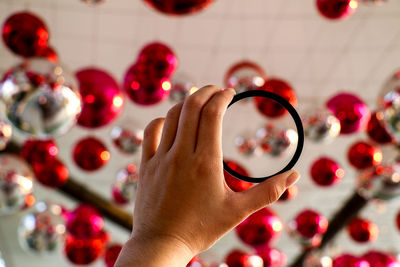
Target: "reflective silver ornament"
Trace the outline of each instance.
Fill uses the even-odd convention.
[[[171,88],[169,97],[172,101],[176,102],[180,102],[198,90],[198,88],[192,80],[191,78],[186,75],[178,73],[178,74],[174,75],[171,80]]]
[[[340,134],[340,121],[333,115],[329,111],[322,109],[318,109],[308,113],[302,117],[304,128],[304,132],[306,137],[312,141],[317,142],[327,142],[331,141],[335,138]]]
[[[63,134],[67,131],[75,124],[77,116],[81,110],[81,102],[74,77],[70,75],[61,65],[49,61],[45,59],[32,59],[21,64],[13,68],[6,73],[0,85],[0,105],[4,113],[6,118],[13,126],[13,127],[30,136],[40,138],[45,138]]]
[[[276,127],[272,124],[268,124],[267,126],[259,129],[256,134],[258,141],[258,146],[262,149],[264,153],[275,157],[284,155],[284,154],[292,145],[296,144],[298,140],[298,136],[296,131],[292,129],[281,129]]]
[[[139,150],[143,141],[143,131],[141,130],[132,130],[118,126],[114,126],[112,130],[110,135],[113,142],[116,147],[121,151],[125,153],[131,154],[134,153]]]
[[[113,197],[115,201],[121,204],[125,204],[134,200],[136,196],[138,176],[137,166],[133,164],[129,164],[127,167],[121,170],[117,174],[116,179],[112,187],[112,191]]]
[[[12,128],[10,124],[7,121],[0,119],[0,150],[4,150],[11,139],[12,135]]]

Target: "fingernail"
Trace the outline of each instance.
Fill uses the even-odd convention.
[[[300,175],[297,171],[293,170],[290,175],[286,178],[286,186],[287,188],[291,186],[297,182],[300,176]]]
[[[228,88],[225,90],[229,90],[232,91],[235,96],[236,94],[236,90],[233,88]]]

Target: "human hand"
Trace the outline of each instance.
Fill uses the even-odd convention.
[[[184,101],[171,108],[166,117],[153,120],[145,129],[142,156],[134,214],[132,235],[122,251],[115,267],[140,266],[185,266],[194,255],[209,248],[221,237],[252,213],[276,201],[285,190],[297,181],[299,174],[295,171],[285,172],[242,192],[234,192],[225,184],[222,161],[222,122],[224,114],[235,93],[233,89],[223,90],[215,86],[206,86],[199,90]]]

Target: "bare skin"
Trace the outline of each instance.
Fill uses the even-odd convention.
[[[276,176],[243,192],[234,192],[225,184],[222,161],[222,122],[224,114],[235,93],[233,89],[224,90],[214,86],[205,86],[182,102],[170,109],[166,117],[153,120],[145,129],[142,157],[131,237],[122,250],[115,267],[184,267],[193,256],[209,248],[221,237],[254,212],[276,201],[284,191],[298,180],[299,176],[298,172],[292,170]]]

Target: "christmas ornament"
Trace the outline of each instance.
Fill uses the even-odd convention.
[[[348,254],[343,254],[334,258],[332,263],[332,267],[370,267],[369,263],[366,261],[362,259],[352,255]]]
[[[323,17],[334,20],[337,19],[343,19],[348,17],[352,15],[356,10],[358,6],[358,0],[316,0],[316,3],[318,10]]]
[[[228,172],[224,171],[224,175],[226,184],[235,192],[240,192],[248,189],[253,186],[253,184],[236,178],[229,174]],[[243,166],[236,162],[231,160],[224,160],[227,165],[232,169],[237,172],[243,175],[249,176],[249,173]]]
[[[285,190],[283,194],[282,194],[278,200],[279,201],[285,201],[293,199],[297,196],[298,192],[298,188],[296,184],[293,185]]]
[[[75,81],[61,65],[53,63],[45,59],[33,59],[8,70],[0,84],[0,103],[7,120],[17,129],[30,136],[42,138],[47,138],[54,135],[61,135],[71,128],[76,123],[76,118],[81,109],[81,103],[79,94],[75,89]]]
[[[108,246],[107,246],[104,257],[104,259],[106,267],[113,267],[122,249],[122,245],[120,244],[113,244]]]
[[[311,251],[305,259],[304,262],[306,267],[332,267],[332,258],[328,256],[324,255],[319,252],[313,251]]]
[[[394,258],[394,257],[387,253],[385,253],[378,251],[371,250],[366,253],[362,256],[362,259],[368,262],[371,267],[398,267],[400,266],[400,262]]]
[[[114,144],[120,151],[128,154],[132,154],[138,151],[140,148],[142,144],[143,140],[143,131],[141,130],[132,130],[122,127],[118,126],[114,126],[112,130],[110,135],[112,140]]]
[[[50,187],[57,188],[63,186],[67,180],[69,176],[69,172],[67,168],[62,161],[56,158],[50,158],[42,162],[35,162],[31,165],[36,179],[43,185]]]
[[[44,163],[54,158],[58,155],[58,148],[54,141],[51,139],[39,140],[41,139],[29,139],[24,142],[21,151],[21,155],[29,164],[40,163]]]
[[[112,194],[115,202],[122,204],[125,204],[134,200],[136,195],[138,178],[138,173],[136,165],[130,163],[127,167],[119,171],[117,175],[116,179],[112,187]]]
[[[384,113],[380,111],[379,112],[375,112],[372,114],[367,126],[367,133],[370,138],[374,141],[380,144],[387,144],[393,142],[393,137],[389,134],[384,125],[383,118],[384,120]]]
[[[35,15],[31,13],[27,12],[20,12],[14,14],[7,18],[3,26],[2,33],[3,40],[5,44],[10,50],[16,54],[24,57],[28,57],[39,56],[42,52],[48,45],[48,40],[49,34],[45,24],[42,20]]]
[[[257,142],[258,141],[253,138],[247,138],[241,136],[237,137],[236,137],[234,141],[239,154],[246,156],[254,156],[252,155],[258,154],[257,151],[258,146]]]
[[[215,0],[166,0],[168,1],[162,0],[144,0],[147,4],[158,11],[168,15],[184,15],[196,13],[210,6]]]
[[[24,208],[24,207],[32,205],[34,201],[32,194],[33,188],[32,176],[29,168],[23,160],[13,155],[7,154],[1,154],[0,157],[0,215],[14,213]]]
[[[263,261],[259,256],[250,254],[237,249],[235,249],[230,252],[229,252],[224,261],[227,266],[232,267],[263,267]]]
[[[295,107],[297,106],[297,97],[294,91],[291,86],[285,81],[275,78],[266,80],[264,84],[258,89],[268,91],[276,94],[282,97]],[[256,106],[261,113],[265,116],[269,118],[277,118],[287,114],[286,110],[283,106],[271,99],[267,99],[258,97],[255,97],[254,99]]]
[[[251,246],[255,247],[259,247],[267,245],[271,243],[278,238],[281,232],[283,227],[282,222],[278,216],[269,208],[264,208],[254,213],[247,218],[235,228],[236,233],[241,240],[245,243]]]
[[[285,266],[286,262],[287,262],[287,258],[285,254],[277,249],[268,247],[263,247],[265,248],[260,249],[257,251],[257,255],[260,256],[263,261],[263,267],[280,267]]]
[[[73,158],[75,163],[82,169],[88,171],[94,171],[99,169],[103,166],[109,161],[110,157],[110,153],[102,142],[98,139],[94,137],[89,136],[78,141],[75,145],[73,149]]]
[[[349,134],[366,129],[366,127],[370,118],[370,113],[369,109],[366,105],[360,98],[353,94],[347,93],[339,93],[328,100],[326,104],[327,108],[338,118],[340,122],[341,128],[340,134]]]
[[[12,128],[10,124],[5,120],[0,119],[0,151],[5,149],[12,137]]]
[[[363,141],[358,141],[351,146],[348,151],[347,156],[349,161],[351,165],[357,169],[364,169],[380,164],[382,160],[382,154],[381,150],[377,147],[371,145]]]
[[[331,141],[339,135],[340,131],[340,124],[339,120],[328,111],[324,109],[319,109],[308,113],[302,117],[304,128],[304,132],[306,137],[311,140],[315,142],[327,142]]]
[[[358,217],[356,217],[350,221],[347,227],[347,230],[351,238],[355,241],[361,243],[369,242],[374,241],[377,239],[379,230],[377,225],[374,223],[368,220]]]
[[[198,90],[198,88],[192,80],[191,78],[186,75],[179,73],[173,76],[171,80],[171,89],[169,97],[173,102],[180,102],[187,98],[188,96],[192,94]]]
[[[240,93],[245,91],[258,89],[260,87],[265,83],[266,78],[266,74],[262,68],[257,64],[253,62],[249,61],[240,61],[229,68],[229,69],[225,75],[224,83],[226,88],[234,88],[237,93]]]
[[[258,144],[264,153],[275,157],[284,155],[285,153],[291,146],[296,144],[298,140],[298,136],[296,132],[292,129],[281,129],[274,126],[274,124],[267,124],[266,126],[257,130],[256,135],[258,140]]]
[[[49,46],[40,52],[38,56],[46,59],[51,62],[55,63],[59,60],[56,51],[51,47]]]
[[[56,204],[47,202],[40,202],[35,205],[35,211],[24,216],[21,221],[18,230],[19,238],[21,246],[26,250],[36,253],[53,252],[57,250],[64,240],[65,228],[65,224],[62,215],[62,207]]]
[[[89,205],[85,204],[81,204],[72,211],[67,215],[67,227],[68,233],[75,237],[79,239],[91,239],[101,237],[103,233],[104,220],[99,213],[95,208]]]
[[[339,182],[343,179],[345,173],[343,168],[339,164],[333,160],[327,157],[321,157],[313,162],[311,167],[310,174],[312,179],[317,185],[324,186],[330,186],[335,184]]]
[[[108,124],[114,120],[121,112],[123,108],[124,100],[122,92],[117,83],[111,75],[101,69],[93,68],[86,68],[77,72],[76,76],[79,82],[79,88],[82,99],[82,110],[80,115],[78,118],[78,124],[85,127],[92,128],[100,127]]]

